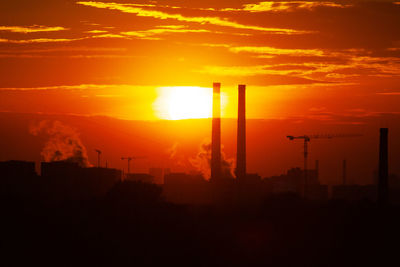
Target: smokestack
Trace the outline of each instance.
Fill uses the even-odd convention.
[[[220,91],[221,83],[213,83],[213,108],[212,131],[212,144],[211,167],[211,180],[217,180],[221,178],[221,98]]]
[[[342,175],[343,181],[343,185],[346,185],[347,183],[347,161],[345,160],[343,160],[343,164],[342,171],[343,171]]]
[[[238,92],[238,114],[237,137],[237,158],[236,175],[238,180],[243,180],[246,176],[246,85],[239,85]]]
[[[388,128],[381,128],[380,131],[380,138],[379,161],[379,171],[378,192],[378,203],[381,207],[382,206],[386,205],[388,200]]]
[[[315,168],[317,180],[319,181],[319,160],[316,160],[315,163]]]

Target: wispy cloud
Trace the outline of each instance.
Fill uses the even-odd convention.
[[[18,40],[12,39],[8,39],[0,38],[0,43],[21,44],[26,44],[45,43],[56,43],[71,42],[78,41],[95,38],[102,38],[109,39],[107,38],[118,39],[130,39],[129,36],[119,34],[103,33],[105,34],[100,34],[78,38],[44,38],[24,39]]]
[[[30,49],[0,49],[0,58],[59,58],[63,57],[70,58],[120,58],[135,57],[132,55],[127,55],[127,48],[109,47],[100,47],[70,46],[64,46],[60,47],[54,47]]]
[[[269,75],[275,75],[290,76],[302,78],[313,79],[313,75],[317,73],[320,74],[329,74],[335,71],[348,67],[347,65],[319,63],[306,63],[302,64],[268,64],[262,65],[240,66],[206,66],[197,71],[197,72],[223,76],[239,76],[244,77],[248,76]]]
[[[226,27],[238,29],[260,31],[273,33],[278,34],[298,34],[311,33],[308,31],[301,31],[293,29],[273,28],[259,26],[247,25],[232,21],[225,18],[215,17],[190,17],[179,14],[172,14],[156,10],[152,10],[146,9],[140,7],[132,6],[116,3],[111,3],[88,1],[76,2],[78,4],[91,7],[121,11],[121,12],[134,14],[141,17],[151,17],[164,20],[168,19],[172,19],[185,22],[191,22],[203,24],[209,24]]]
[[[71,39],[63,38],[54,39],[46,38],[28,39],[22,40],[16,40],[4,39],[0,38],[0,43],[4,43],[21,44],[41,43],[53,43],[66,42],[70,42],[80,40],[86,39],[84,38],[75,38]]]
[[[58,31],[69,30],[66,28],[58,26],[54,27],[44,26],[34,25],[32,26],[0,26],[0,31],[4,31],[16,33],[28,33],[47,32],[54,32]]]
[[[148,90],[160,87],[160,85],[156,85],[152,86],[148,85],[144,85],[120,84],[77,84],[75,85],[61,85],[57,86],[27,87],[0,87],[0,91],[9,91],[13,90],[18,91],[28,91],[33,90],[37,91],[44,90],[75,90],[80,91],[89,90],[114,89],[119,89],[124,90],[129,93],[132,93],[132,89],[137,90],[141,90],[138,92],[144,92],[144,93]]]
[[[56,58],[60,59],[60,58],[81,59],[117,59],[121,58],[125,59],[130,58],[137,58],[140,56],[130,55],[126,55],[108,54],[104,54],[88,55],[84,54],[72,55],[60,55],[62,56],[56,55],[52,55],[32,54],[34,55],[25,54],[19,55],[21,54],[0,54],[0,58],[22,58],[31,59]]]
[[[314,1],[316,2],[306,1],[294,1],[290,2],[284,1],[266,1],[264,2],[260,2],[256,4],[246,4],[241,8],[237,9],[233,8],[227,8],[222,11],[236,11],[259,12],[284,12],[293,11],[297,9],[301,9],[312,10],[319,7],[343,8],[351,6],[352,5],[346,4],[341,4],[333,2],[322,2]]]
[[[121,34],[138,38],[143,39],[156,39],[158,40],[159,38],[154,36],[165,34],[178,33],[206,33],[210,32],[209,30],[201,29],[191,29],[186,26],[180,25],[166,25],[162,26],[157,26],[157,28],[146,30],[136,31],[122,32]]]
[[[60,47],[43,48],[29,49],[18,49],[17,52],[21,54],[31,53],[43,53],[64,52],[126,52],[128,48],[114,47],[99,47],[79,46],[64,46]],[[1,48],[0,53],[11,53],[16,52],[16,50],[8,49],[2,49]]]
[[[230,51],[235,53],[244,52],[260,54],[269,55],[282,55],[303,56],[321,56],[325,54],[322,50],[312,49],[285,49],[270,47],[263,46],[263,47],[237,46],[239,47],[229,47]]]
[[[108,33],[108,31],[104,30],[89,30],[91,31],[86,31],[86,33],[100,34],[101,33]]]
[[[271,69],[271,65],[257,65],[253,66],[205,66],[197,72],[225,76],[246,76],[267,75],[289,75],[297,73],[293,70],[277,70]]]
[[[244,66],[207,66],[201,69],[200,72],[218,75],[230,76],[280,75],[293,76],[311,79],[317,79],[323,81],[331,81],[335,82],[361,76],[382,77],[387,77],[400,76],[400,59],[396,57],[377,57],[371,56],[369,51],[362,49],[325,50],[317,49],[290,49],[262,46],[236,46],[228,44],[212,44],[206,43],[201,45],[203,46],[224,48],[233,53],[249,53],[260,59],[267,59],[268,64]],[[293,59],[297,57],[301,57],[302,62]],[[282,63],[283,58],[287,63]]]
[[[95,35],[91,37],[94,38],[115,38],[119,39],[118,38],[124,39],[128,38],[125,36],[120,34],[104,33],[106,34]]]
[[[0,92],[1,90],[12,91],[18,91],[45,90],[76,90],[97,89],[104,89],[112,87],[126,87],[130,85],[108,85],[88,84],[81,84],[79,85],[62,85],[58,86],[40,87],[10,87],[0,88]]]
[[[344,64],[320,63],[282,64],[269,64],[261,65],[239,66],[206,66],[198,70],[198,72],[222,76],[239,76],[244,77],[248,76],[269,75],[280,75],[311,79],[316,79],[327,82],[332,81],[336,82],[347,78],[363,76],[388,77],[400,76],[400,64],[393,62],[389,62],[371,63],[375,60],[363,57],[356,57]]]
[[[400,92],[381,92],[376,94],[380,95],[395,96],[400,96]]]

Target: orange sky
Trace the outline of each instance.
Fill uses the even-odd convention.
[[[93,1],[47,0],[40,1],[6,0],[0,2],[0,111],[62,113],[90,115],[104,115],[127,119],[159,119],[159,112],[154,110],[154,103],[158,97],[159,87],[172,86],[195,86],[210,87],[213,81],[221,81],[227,96],[226,117],[235,117],[235,85],[246,82],[249,89],[249,118],[270,118],[313,115],[317,112],[353,115],[377,113],[397,113],[400,88],[400,4],[392,1],[284,2],[217,1]]]
[[[311,123],[314,132],[320,132],[327,124],[338,133],[346,125],[378,127],[391,125],[398,128],[396,121],[400,113],[400,1],[284,1],[265,2],[234,0],[213,0],[138,1],[128,0],[96,1],[56,0],[1,0],[0,5],[0,112],[92,116],[98,115],[130,120],[150,120],[208,117],[210,106],[207,102],[213,82],[221,82],[224,102],[223,114],[224,118],[235,118],[237,110],[237,84],[247,84],[247,109],[249,118],[287,121],[301,126],[294,128],[300,134],[310,133],[303,122]],[[179,99],[173,93],[186,91],[191,92]]]

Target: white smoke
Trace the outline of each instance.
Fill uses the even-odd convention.
[[[29,130],[32,135],[36,136],[43,135],[48,137],[41,154],[45,162],[64,161],[68,161],[78,163],[82,167],[87,167],[91,166],[88,160],[87,151],[81,140],[78,132],[69,126],[65,125],[58,121],[52,121],[44,120],[38,123],[32,123]]]
[[[212,145],[210,141],[204,141],[200,146],[199,151],[195,158],[189,158],[189,161],[193,167],[203,175],[205,179],[210,179],[211,175],[211,165]],[[221,165],[222,176],[225,178],[235,178],[234,169],[234,159],[227,159],[225,154],[221,151]]]
[[[175,142],[171,147],[166,150],[166,152],[169,156],[169,159],[174,159],[177,154],[178,148],[179,143],[177,142]]]

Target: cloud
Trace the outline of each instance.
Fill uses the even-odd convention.
[[[71,42],[84,40],[94,38],[111,38],[116,39],[114,38],[123,39],[130,39],[129,37],[125,35],[118,34],[104,33],[106,34],[101,34],[90,36],[83,37],[79,38],[44,38],[26,39],[18,40],[12,39],[8,39],[0,38],[0,43],[23,44],[46,43],[54,43]]]
[[[363,49],[322,50],[320,49],[289,49],[264,46],[235,46],[227,44],[206,44],[199,45],[211,47],[219,47],[224,48],[233,53],[249,53],[260,59],[265,59],[269,64],[264,64],[241,66],[206,66],[197,71],[201,73],[213,74],[227,76],[245,76],[268,75],[281,75],[292,76],[323,81],[335,81],[362,76],[379,77],[391,77],[400,75],[400,59],[396,57],[387,57],[371,56],[371,51]]]
[[[254,66],[206,66],[197,71],[201,73],[214,74],[224,76],[245,76],[266,75],[286,75],[293,74],[293,70],[275,70],[269,69],[270,65],[258,65]]]
[[[106,54],[102,54],[98,55],[76,55],[66,56],[67,58],[80,59],[122,59],[133,58],[137,58],[140,56],[130,55],[124,55]]]
[[[18,49],[18,53],[43,53],[62,52],[126,52],[128,48],[114,47],[99,47],[77,46],[64,46],[62,47],[50,47],[46,48],[28,49]],[[0,53],[9,53],[14,52],[17,50],[6,49],[4,50],[0,50]]]
[[[89,30],[91,31],[86,31],[86,33],[100,34],[101,33],[106,33],[109,31],[103,30]]]
[[[293,11],[297,9],[301,9],[312,10],[319,7],[342,8],[348,7],[353,5],[345,5],[333,2],[321,2],[299,1],[293,1],[289,2],[283,1],[267,1],[263,2],[260,2],[256,4],[245,4],[241,9],[229,8],[223,9],[223,11],[236,11],[259,12],[284,12]]]
[[[400,96],[400,92],[383,92],[385,93],[380,92],[382,93],[377,93],[377,95],[381,95],[394,96]]]
[[[275,75],[290,76],[310,79],[313,74],[318,73],[329,73],[334,70],[347,67],[347,65],[322,64],[312,63],[306,63],[304,64],[267,64],[263,65],[241,66],[206,66],[197,71],[200,73],[202,73],[225,76],[238,76],[245,77],[263,75]]]
[[[54,86],[32,87],[0,87],[0,92],[3,91],[45,91],[49,90],[60,91],[77,91],[81,92],[86,91],[92,91],[90,90],[96,91],[100,90],[107,91],[120,91],[127,92],[128,95],[135,91],[140,92],[145,92],[148,90],[152,90],[157,86],[140,86],[128,84],[79,84],[77,85],[64,85]]]
[[[242,47],[240,46],[238,47],[229,47],[230,51],[235,53],[244,52],[260,54],[273,55],[281,55],[302,56],[321,56],[325,54],[322,50],[312,49],[285,49],[269,47],[252,47],[246,46]]]
[[[65,42],[69,42],[86,39],[87,38],[72,38],[74,39],[60,38],[55,39],[45,38],[28,39],[22,40],[16,40],[4,39],[0,38],[0,43],[4,43],[21,44],[41,43],[54,43]]]
[[[210,32],[209,30],[201,29],[190,29],[186,26],[178,25],[167,25],[163,26],[157,26],[157,28],[146,30],[136,31],[122,32],[121,34],[138,38],[143,39],[160,39],[154,36],[165,34],[176,33],[206,33]]]
[[[119,34],[115,34],[108,33],[104,34],[96,35],[92,36],[92,38],[112,38],[127,39],[127,36],[126,36]]]
[[[187,22],[191,22],[203,24],[210,24],[220,26],[228,27],[238,29],[260,31],[264,32],[268,32],[278,34],[298,34],[311,33],[308,31],[300,31],[292,29],[274,28],[263,27],[261,26],[246,25],[231,21],[225,18],[215,17],[190,17],[184,16],[180,14],[172,14],[156,10],[150,10],[139,7],[116,3],[111,3],[88,1],[77,2],[77,4],[92,7],[106,9],[121,11],[121,12],[135,14],[141,17],[150,17],[164,20],[169,19],[174,19],[180,21]]]
[[[0,88],[0,91],[5,91],[3,90],[10,91],[14,91],[12,90],[19,91],[29,91],[33,90],[37,91],[42,90],[75,90],[96,89],[104,89],[112,87],[129,87],[129,85],[108,85],[88,84],[82,84],[80,85],[62,85],[58,86],[40,87],[32,87],[26,88],[28,87],[20,88],[9,88],[11,87],[4,88]]]
[[[0,26],[0,31],[4,31],[16,33],[28,33],[47,32],[51,32],[68,30],[67,28],[61,27],[60,26],[52,27],[44,26],[34,25],[32,26],[25,26],[27,27],[21,26]]]
[[[100,98],[119,98],[124,97],[124,95],[118,94],[97,94],[99,95],[95,95],[95,97]]]
[[[110,47],[97,47],[71,46],[67,47],[62,47],[41,48],[33,49],[0,49],[0,58],[120,58],[135,57],[132,55],[126,55],[127,50],[126,48]]]
[[[315,63],[287,64],[271,64],[242,66],[204,66],[196,72],[224,76],[239,76],[244,77],[248,76],[269,75],[278,75],[298,77],[310,79],[317,79],[321,81],[335,81],[338,79],[342,79],[364,75],[379,77],[380,76],[387,76],[400,75],[400,65],[388,64],[370,64],[366,62],[358,62],[356,58],[355,61],[347,64]]]

